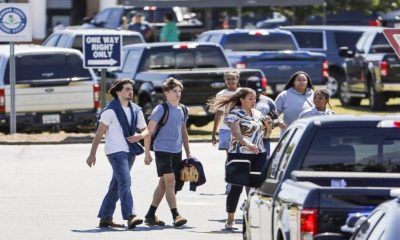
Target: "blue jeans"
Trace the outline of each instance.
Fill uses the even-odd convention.
[[[117,152],[107,155],[109,161],[112,167],[113,175],[109,187],[107,194],[104,198],[98,214],[99,218],[107,220],[112,220],[116,205],[116,203],[120,198],[121,206],[122,216],[124,220],[128,220],[131,215],[136,215],[131,190],[131,183],[130,170],[136,157],[126,152]]]

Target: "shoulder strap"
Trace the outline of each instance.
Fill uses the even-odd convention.
[[[183,111],[184,115],[184,122],[188,116],[188,109],[184,104],[180,104],[181,107]]]
[[[153,135],[153,137],[152,139],[154,140],[158,134],[161,128],[165,125],[168,120],[169,114],[169,110],[168,105],[165,101],[162,105],[163,109],[163,114],[158,124],[157,123],[157,128]]]

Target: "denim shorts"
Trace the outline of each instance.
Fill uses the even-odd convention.
[[[229,129],[220,129],[219,132],[219,140],[218,149],[221,150],[228,150],[230,145],[231,137],[231,130]]]

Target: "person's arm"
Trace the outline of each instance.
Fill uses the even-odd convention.
[[[94,166],[96,162],[96,155],[97,149],[102,139],[102,138],[106,131],[108,127],[108,126],[101,122],[100,122],[94,138],[92,142],[91,150],[86,162],[90,168],[91,167]]]
[[[146,27],[145,36],[144,36],[146,41],[152,36],[153,32],[152,28],[147,24],[146,23]]]
[[[125,30],[129,30],[129,26],[128,19],[126,16],[123,16],[122,19],[122,28]]]
[[[217,110],[214,116],[214,120],[212,134],[212,144],[215,145],[216,145],[217,141],[216,137],[216,133],[218,129],[221,119],[222,115],[223,115],[223,111]]]
[[[145,138],[148,134],[148,132],[145,119],[142,111],[139,111],[137,117],[138,118],[137,121],[136,128],[140,129],[141,133],[136,133],[135,131],[134,135],[128,137],[127,140],[130,143],[134,143]]]
[[[186,121],[184,121],[182,125],[181,132],[182,130],[182,137],[183,143],[187,158],[190,158],[191,156],[189,145],[189,139],[186,123]]]
[[[150,150],[151,138],[157,125],[157,124],[154,120],[150,120],[149,124],[148,122],[148,128],[147,126],[148,133],[144,140],[145,150],[145,157],[144,161],[146,165],[150,165],[150,164],[152,161],[153,160],[151,154],[150,155]]]
[[[232,122],[234,123],[230,123],[229,126],[232,132],[232,135],[237,139],[238,139],[241,144],[241,145],[245,146],[248,150],[255,154],[258,154],[259,150],[257,146],[251,142],[241,134],[240,127],[238,122]]]

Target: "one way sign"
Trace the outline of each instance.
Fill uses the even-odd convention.
[[[121,65],[121,53],[122,39],[121,35],[84,35],[82,40],[83,42],[84,68],[97,68],[120,67]]]

